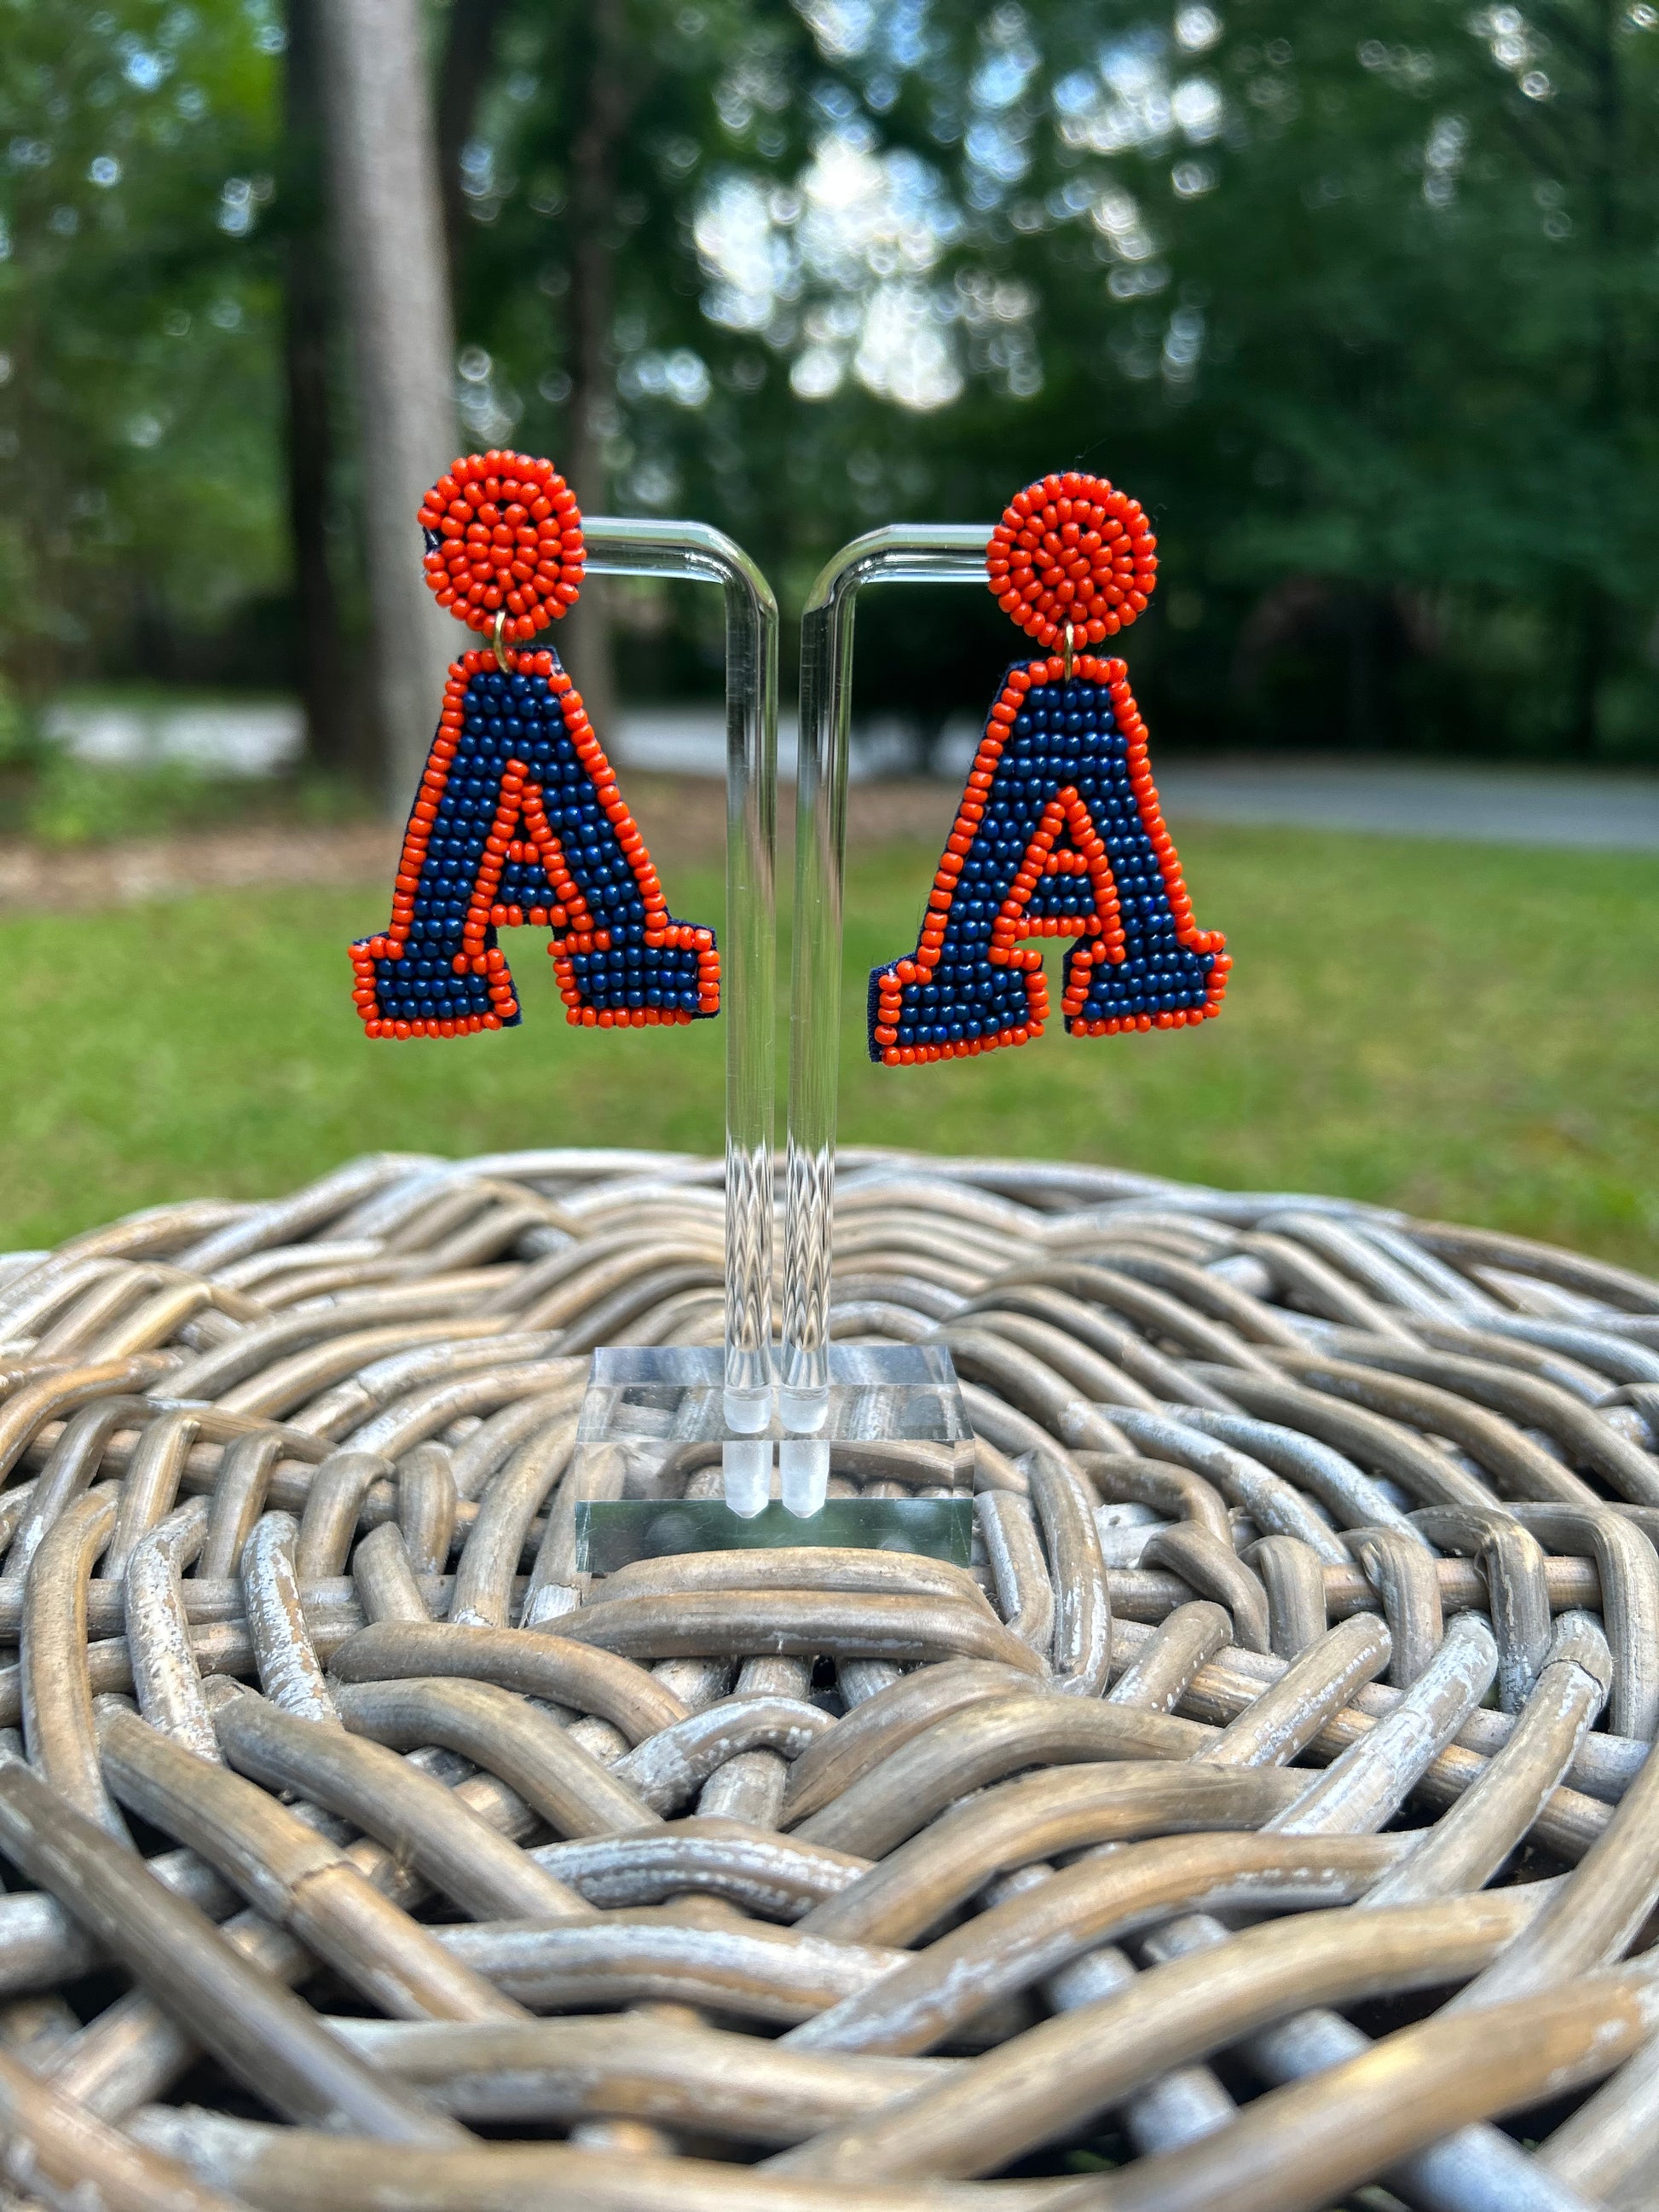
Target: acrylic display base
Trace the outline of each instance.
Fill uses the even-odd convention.
[[[930,1556],[966,1568],[970,1562],[973,1519],[970,1498],[830,1498],[817,1513],[802,1518],[775,1498],[753,1516],[737,1514],[720,1499],[629,1500],[584,1504],[576,1510],[576,1559],[579,1571],[601,1576],[637,1560],[690,1552],[785,1548],[808,1546],[881,1549]]]
[[[752,1407],[730,1402],[722,1387],[723,1356],[716,1347],[611,1347],[596,1350],[580,1419],[573,1475],[580,1566],[603,1573],[635,1559],[683,1550],[836,1544],[917,1551],[965,1560],[971,1516],[973,1441],[951,1358],[940,1346],[831,1346],[825,1418],[811,1436],[790,1435],[775,1417],[757,1427]]]

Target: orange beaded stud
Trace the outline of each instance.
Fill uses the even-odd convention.
[[[385,931],[352,945],[353,1000],[370,1037],[447,1037],[519,1025],[521,1005],[496,933],[501,927],[544,927],[568,1022],[585,1028],[677,1026],[720,1012],[720,959],[714,931],[672,918],[657,872],[578,692],[551,649],[526,643],[577,599],[585,556],[575,497],[551,463],[521,454],[495,451],[459,459],[428,493],[418,513],[426,538],[425,574],[438,599],[489,644],[465,650],[450,666],[434,737],[409,817]]]
[[[1218,1013],[1231,963],[1221,933],[1198,928],[1153,782],[1143,723],[1122,662],[1091,650],[1144,612],[1156,579],[1155,539],[1143,508],[1103,478],[1071,471],[1046,476],[1015,495],[987,544],[987,574],[998,602],[1045,653],[1006,672],[935,872],[914,951],[871,972],[866,1005],[870,1057],[884,1065],[906,1066],[979,1054],[1041,1036],[1050,1007],[1041,951],[1029,939],[1071,939],[1059,1011],[1071,1036],[1092,1036],[1194,1026]]]
[[[999,604],[1028,635],[1047,648],[1064,641],[1068,624],[1078,644],[1097,643],[1131,624],[1145,609],[1157,579],[1156,540],[1142,507],[1102,477],[1070,471],[1041,478],[1016,495],[992,533],[987,547],[988,580]]]
[[[458,459],[427,493],[418,514],[428,546],[424,564],[426,580],[440,602],[478,634],[521,643],[563,614],[579,596],[586,557],[581,519],[575,498],[560,473],[545,459],[495,449]]]

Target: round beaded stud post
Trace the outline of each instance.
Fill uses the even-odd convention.
[[[720,969],[714,931],[672,919],[649,854],[578,694],[553,651],[530,642],[578,599],[586,553],[574,495],[550,461],[496,450],[457,460],[426,495],[418,514],[426,538],[425,576],[439,601],[488,643],[451,664],[437,729],[404,835],[386,930],[352,945],[355,1001],[370,1037],[450,1036],[518,1024],[520,1001],[496,934],[501,927],[544,926],[569,1024],[605,1029],[686,1024],[719,1012]]]
[[[1048,1007],[1041,952],[1021,941],[1046,936],[1077,939],[1066,961],[1061,1014],[1074,1036],[1191,1026],[1218,1012],[1231,963],[1221,933],[1198,928],[1149,769],[1146,729],[1129,690],[1126,664],[1093,652],[1144,612],[1157,580],[1156,540],[1141,506],[1103,477],[1072,471],[1048,476],[1015,495],[987,545],[987,577],[1000,605],[1045,653],[1006,670],[937,869],[915,951],[871,972],[868,998],[869,1054],[885,1066],[909,1066],[1022,1044],[1042,1034]]]

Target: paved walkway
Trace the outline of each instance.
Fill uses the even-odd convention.
[[[1659,851],[1659,775],[1441,766],[1428,762],[1261,756],[1157,756],[1153,763],[1164,805],[1172,820],[1305,826],[1508,844]],[[636,708],[624,719],[618,762],[695,776],[721,774],[724,729],[718,713],[698,709]],[[906,771],[902,737],[890,727],[877,725],[854,732],[852,772],[854,783]],[[963,722],[948,728],[939,752],[944,780],[966,775],[979,730]],[[780,720],[780,777],[793,781],[795,763],[794,718]]]
[[[1400,759],[1291,756],[1158,756],[1153,766],[1171,820],[1303,826],[1511,844],[1659,852],[1659,775],[1444,765]],[[298,749],[301,725],[292,705],[254,703],[149,710],[61,708],[52,726],[86,760],[107,763],[175,758],[223,773],[260,775],[284,764]],[[724,772],[724,720],[718,706],[639,707],[624,713],[613,755],[621,767],[697,779],[716,779]],[[913,765],[902,728],[878,718],[854,731],[851,775],[855,785],[908,775]],[[936,755],[942,784],[961,780],[972,759],[980,728],[963,716],[947,727]],[[794,781],[796,734],[793,713],[780,717],[779,769],[785,784]],[[236,862],[261,878],[268,863],[250,854]]]
[[[1659,851],[1659,775],[1446,767],[1402,762],[1232,757],[1211,759],[1178,757],[1157,769],[1160,793],[1171,819],[1316,827],[1506,844]]]

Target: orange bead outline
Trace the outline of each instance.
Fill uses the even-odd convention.
[[[1139,816],[1158,863],[1176,925],[1177,941],[1193,951],[1216,954],[1201,1006],[1087,1022],[1080,1017],[1087,995],[1087,968],[1103,957],[1117,962],[1124,957],[1116,889],[1103,847],[1073,786],[1052,798],[993,927],[991,961],[1026,970],[1026,1021],[980,1037],[944,1043],[900,1047],[896,1037],[906,987],[933,981],[957,879],[974,844],[1009,732],[1030,691],[1066,678],[1065,660],[1060,655],[1012,668],[990,714],[934,879],[916,952],[878,974],[875,1018],[870,1033],[885,1066],[921,1065],[1024,1044],[1042,1033],[1049,1006],[1041,952],[1018,951],[1015,939],[1033,934],[1093,936],[1100,941],[1093,951],[1080,945],[1068,956],[1062,1011],[1070,1034],[1090,1036],[1197,1024],[1218,1014],[1231,963],[1223,933],[1198,928],[1182,878],[1178,854],[1163,817],[1148,757],[1148,732],[1130,690],[1124,660],[1075,654],[1072,673],[1107,688],[1118,729],[1127,739],[1127,769]],[[1040,918],[1023,929],[1019,925],[1061,827],[1076,815],[1087,823],[1087,836],[1102,848],[1097,858],[1079,842],[1097,897],[1091,915]]]
[[[504,953],[484,942],[488,927],[545,921],[555,931],[548,947],[571,1026],[610,1028],[682,1025],[720,1012],[720,963],[712,930],[670,920],[659,878],[576,690],[551,651],[504,651],[509,672],[542,676],[558,703],[565,728],[632,872],[646,912],[645,945],[697,951],[699,1011],[653,1008],[602,1010],[583,1004],[573,956],[611,947],[610,933],[596,927],[547,820],[541,792],[523,761],[510,759],[502,771],[497,810],[480,860],[453,969],[485,976],[491,1012],[453,1019],[391,1018],[380,1009],[374,963],[404,957],[431,831],[461,742],[465,691],[471,677],[498,665],[495,650],[468,650],[449,665],[439,723],[404,835],[387,930],[350,945],[355,1000],[369,1037],[451,1036],[500,1029],[520,1011]],[[547,908],[502,906],[493,897],[513,848],[522,819],[554,896]]]

